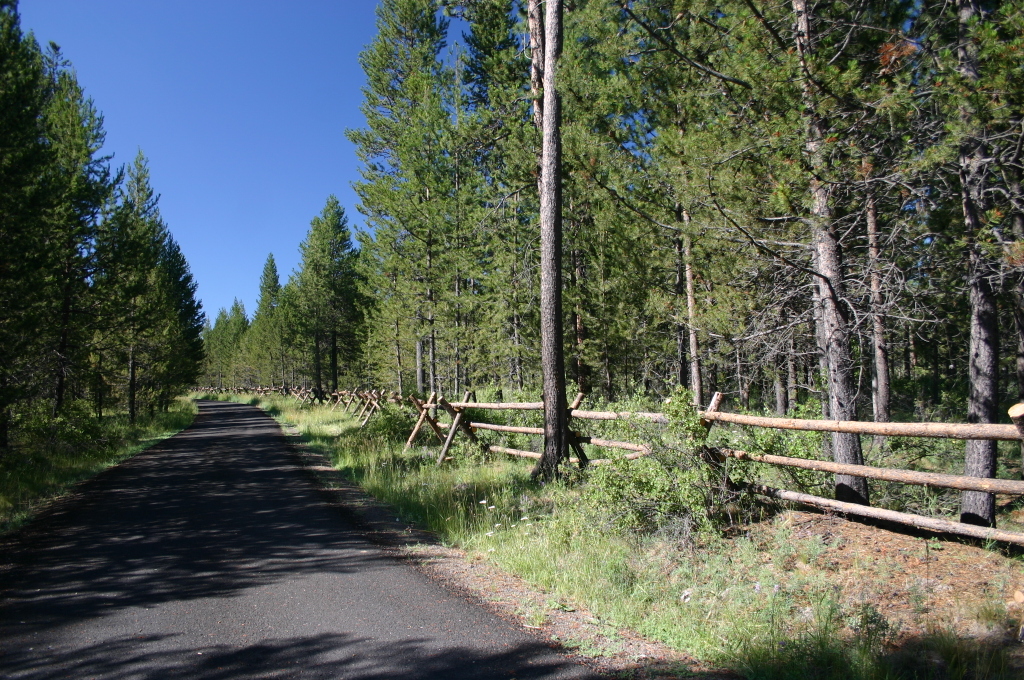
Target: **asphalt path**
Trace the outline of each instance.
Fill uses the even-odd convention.
[[[327,503],[298,463],[276,423],[255,407],[219,402],[200,402],[200,413],[192,427],[86,483],[71,499],[58,505],[3,546],[0,576],[0,678],[40,680],[46,678],[360,678],[591,678],[593,674],[480,606],[443,588],[366,538],[356,521]]]

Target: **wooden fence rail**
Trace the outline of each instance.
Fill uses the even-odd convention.
[[[701,417],[709,421],[775,429],[849,433],[867,435],[985,440],[1019,441],[1023,438],[1016,425],[1009,424],[972,424],[872,422],[819,420],[762,417],[720,412],[702,413]]]
[[[850,475],[860,477],[919,485],[998,494],[1024,495],[1024,481],[969,477],[957,475],[875,467],[796,458],[765,454],[756,454],[725,448],[715,449],[725,456],[743,460],[804,469]]]
[[[1009,410],[1014,424],[885,423],[777,418],[718,412],[721,395],[716,393],[708,409],[698,414],[706,428],[717,422],[752,427],[802,431],[852,433],[861,435],[1014,441],[1024,441],[1024,404],[1017,404]],[[543,435],[543,428],[470,421],[462,417],[468,409],[531,411],[543,410],[544,402],[474,402],[472,392],[467,392],[462,401],[448,402],[433,392],[425,403],[412,396],[407,398],[418,411],[418,419],[406,443],[406,450],[412,445],[423,426],[427,425],[442,444],[437,460],[439,464],[451,459],[448,455],[456,435],[461,432],[484,450],[522,458],[540,459],[541,453],[482,443],[474,435],[477,430],[536,435]],[[712,454],[725,458],[917,485],[997,494],[1024,495],[1024,481],[986,478],[849,464],[748,452],[723,447],[710,449]],[[893,522],[931,531],[1005,542],[1024,546],[1024,534],[850,503],[762,485],[746,485],[740,488],[752,493],[849,515]],[[609,463],[609,459],[588,459],[581,444],[630,451],[623,459],[636,459],[652,453],[650,445],[596,438],[570,429],[570,442],[576,455],[569,460],[580,465]],[[384,402],[405,403],[398,393],[358,390],[332,393],[334,409],[344,400],[346,413],[354,405],[363,426]],[[577,410],[583,398],[581,393],[569,408],[570,418],[594,421],[637,420],[666,425],[668,418],[662,413]],[[304,403],[312,403],[310,390],[294,390],[290,393]],[[453,420],[449,423],[440,423],[434,411],[446,412]],[[280,388],[271,388],[259,393],[281,392]]]

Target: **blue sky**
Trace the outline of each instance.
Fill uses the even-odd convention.
[[[77,70],[79,80],[105,117],[106,153],[114,153],[116,165],[130,162],[140,147],[147,156],[162,215],[190,262],[206,312],[211,318],[237,296],[251,315],[257,299],[259,274],[268,253],[273,252],[284,280],[298,263],[298,244],[330,193],[338,194],[353,226],[361,223],[351,182],[359,177],[354,149],[344,136],[345,129],[364,125],[359,109],[364,78],[357,54],[375,37],[374,0],[307,0],[285,3],[260,0],[87,0],[20,0],[22,29],[33,31],[41,44],[56,42]]]

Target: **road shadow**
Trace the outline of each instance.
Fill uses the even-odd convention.
[[[160,636],[124,638],[89,647],[66,651],[48,651],[44,654],[21,651],[0,658],[7,672],[2,677],[23,680],[102,677],[114,680],[173,680],[179,678],[210,680],[245,677],[274,678],[340,678],[366,680],[443,678],[453,680],[508,678],[598,677],[576,665],[555,656],[541,644],[523,644],[498,653],[482,653],[478,650],[457,647],[440,650],[431,641],[412,639],[387,644],[349,634],[322,634],[310,637],[283,639],[249,645],[243,648],[214,645],[190,648],[159,649],[172,641]]]
[[[363,552],[368,543],[356,532],[339,530],[338,516],[323,507],[321,498],[298,469],[275,422],[252,407],[205,401],[195,422],[189,429],[80,486],[76,493],[5,542],[0,585],[0,640],[11,621],[27,621],[17,627],[24,634],[26,625],[43,629],[100,615],[114,608],[147,607],[173,600],[222,597],[278,579],[300,575],[373,570],[388,560],[377,551]]]

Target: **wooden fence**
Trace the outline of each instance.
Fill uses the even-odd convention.
[[[716,392],[707,410],[699,413],[702,424],[709,429],[716,422],[752,427],[804,431],[853,433],[861,435],[1012,441],[1024,441],[1024,404],[1017,404],[1008,411],[1014,424],[886,423],[776,418],[727,413],[718,410],[723,395]],[[418,418],[404,448],[410,447],[424,426],[428,426],[442,446],[436,458],[439,465],[448,459],[455,438],[459,432],[486,451],[525,458],[540,459],[541,453],[481,443],[475,433],[478,429],[516,434],[543,435],[543,428],[505,425],[470,421],[464,417],[468,409],[490,410],[543,411],[543,402],[476,402],[473,392],[466,392],[461,402],[449,402],[435,392],[424,402],[411,395],[406,399],[415,407]],[[1020,496],[1024,495],[1024,481],[974,477],[850,464],[755,453],[720,447],[707,450],[721,461],[730,458],[773,465],[924,486]],[[851,503],[760,485],[746,485],[742,490],[781,500],[799,503],[828,511],[898,523],[930,531],[1005,542],[1024,546],[1024,534]],[[581,445],[629,451],[623,458],[634,459],[650,454],[653,448],[647,444],[603,439],[586,435],[574,429],[573,420],[592,421],[635,420],[660,424],[669,423],[665,414],[650,412],[624,412],[579,410],[583,397],[581,393],[570,406],[570,444],[575,454],[569,461],[583,466],[605,464],[609,459],[589,459]],[[385,402],[403,404],[406,400],[396,393],[371,390],[335,392],[323,401],[334,409],[342,405],[365,425]],[[311,403],[311,396],[294,394],[304,404]],[[447,414],[452,421],[442,423],[438,413]]]

